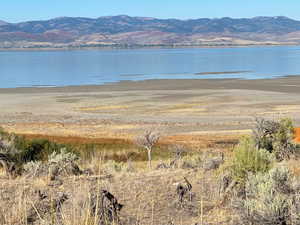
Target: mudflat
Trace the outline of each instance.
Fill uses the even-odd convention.
[[[300,126],[300,76],[288,76],[275,79],[248,80],[234,79],[206,79],[162,80],[128,81],[103,85],[59,87],[27,88],[0,89],[0,126],[9,131],[26,134],[38,134],[64,136],[78,136],[96,138],[131,138],[147,129],[152,129],[158,131],[167,136],[174,136],[218,134],[222,135],[231,134],[242,134],[250,132],[255,117],[277,118],[290,117],[294,120],[296,126]]]

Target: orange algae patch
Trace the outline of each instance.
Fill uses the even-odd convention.
[[[300,143],[300,128],[295,128],[295,141],[298,143]]]

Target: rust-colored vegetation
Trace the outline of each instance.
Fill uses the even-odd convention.
[[[300,128],[295,128],[295,141],[298,143],[300,143]]]
[[[75,152],[79,153],[82,159],[88,159],[96,157],[100,157],[104,160],[113,160],[117,162],[127,162],[129,159],[135,161],[147,161],[147,156],[134,142],[134,140],[118,138],[91,138],[75,136],[56,136],[37,134],[22,134],[28,140],[48,140],[52,142],[72,147]],[[158,143],[154,146],[153,153],[153,158],[154,160],[171,158],[172,152],[169,148],[170,145],[178,144],[186,146],[190,155],[196,154],[200,152],[227,152],[233,149],[234,146],[238,143],[239,135],[177,135],[173,136],[168,136],[162,137]]]

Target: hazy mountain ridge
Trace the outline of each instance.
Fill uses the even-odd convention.
[[[95,19],[79,17],[63,17],[40,21],[32,21],[17,23],[7,23],[0,20],[0,47],[53,47],[76,46],[119,45],[215,45],[278,44],[282,43],[289,44],[296,44],[300,43],[300,21],[295,20],[285,17],[261,17],[234,19],[228,17],[216,19],[210,19],[206,18],[185,20],[173,19],[162,19],[143,17],[133,17],[123,15],[119,16],[100,17]]]
[[[8,23],[4,21],[0,20],[0,26],[7,25]]]

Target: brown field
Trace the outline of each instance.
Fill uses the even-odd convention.
[[[154,80],[135,82],[123,82],[98,86],[43,88],[32,88],[0,89],[0,126],[11,132],[27,134],[40,134],[40,135],[94,138],[107,138],[131,140],[136,136],[150,129],[160,132],[162,136],[169,137],[180,135],[187,136],[204,135],[208,134],[219,135],[245,134],[249,133],[252,127],[254,117],[265,117],[273,119],[288,117],[292,118],[296,125],[300,126],[300,106],[299,102],[300,92],[300,79],[297,75],[288,77],[269,80],[248,80],[228,79],[206,80]]]
[[[241,135],[175,135],[177,136],[162,137],[160,141],[159,140],[159,145],[163,145],[180,144],[190,147],[192,149],[200,148],[203,149],[210,149],[210,148],[214,149],[219,147],[220,149],[225,148],[231,147],[237,143]],[[87,144],[105,144],[126,145],[133,145],[135,144],[133,140],[120,139],[114,138],[88,138],[77,136],[54,136],[35,134],[20,134],[30,140],[37,139],[46,139],[55,142],[63,144],[76,144],[80,145]]]

